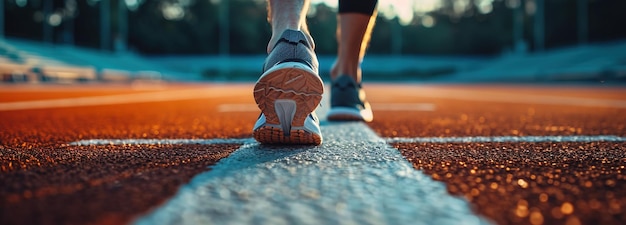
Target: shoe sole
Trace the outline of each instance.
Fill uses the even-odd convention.
[[[288,62],[274,66],[260,77],[254,88],[254,97],[258,106],[266,117],[266,124],[254,131],[254,138],[258,141],[265,144],[313,144],[317,145],[321,144],[322,139],[320,134],[311,133],[303,129],[306,119],[317,107],[321,101],[324,88],[321,78],[312,70],[303,64],[295,62]]]
[[[329,111],[327,115],[327,120],[332,121],[358,121],[371,122],[373,119],[373,115],[371,111],[372,110],[364,110],[360,111],[352,108],[344,107],[334,107],[329,110]]]

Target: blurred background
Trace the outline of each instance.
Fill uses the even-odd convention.
[[[0,73],[4,82],[61,82],[126,81],[136,79],[161,79],[185,81],[250,81],[258,78],[264,58],[265,49],[271,33],[266,19],[266,0],[0,0]],[[620,0],[379,0],[379,12],[368,53],[363,64],[365,80],[393,81],[398,80],[446,82],[575,82],[624,83],[626,77],[626,1]],[[313,0],[308,16],[309,26],[316,43],[321,65],[320,72],[326,77],[338,45],[335,39],[337,0]]]

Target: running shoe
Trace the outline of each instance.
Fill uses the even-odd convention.
[[[254,87],[254,98],[262,112],[253,129],[253,137],[262,144],[296,144],[319,145],[323,142],[318,117],[313,113],[320,103],[324,89],[323,83],[318,74],[318,62],[312,46],[302,31],[286,30],[268,56],[264,66],[264,71]]]
[[[344,75],[340,76],[332,82],[331,91],[331,107],[327,115],[327,119],[331,121],[360,121],[371,122],[373,119],[373,114],[370,105],[366,99],[365,94],[360,83],[354,82],[356,81],[349,76]]]

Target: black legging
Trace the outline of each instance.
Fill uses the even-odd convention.
[[[359,13],[368,15],[372,15],[376,7],[377,1],[378,0],[339,0],[339,13]]]

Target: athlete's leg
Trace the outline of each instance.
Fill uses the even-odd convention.
[[[287,29],[303,31],[312,45],[314,45],[306,24],[306,14],[307,14],[310,2],[309,0],[268,0],[268,20],[271,25],[272,31],[272,36],[267,47],[267,52],[270,53],[282,33]]]
[[[369,122],[373,120],[373,116],[370,104],[367,101],[361,85],[361,77],[362,77],[360,65],[368,46],[376,15],[376,0],[339,0],[339,9],[337,33],[338,49],[338,56],[336,61],[331,70],[331,76],[332,80],[330,100],[331,107],[327,115],[327,120],[357,120]]]
[[[319,145],[322,141],[322,135],[318,120],[314,111],[320,103],[324,89],[322,81],[318,73],[318,63],[311,37],[306,26],[305,20],[310,0],[268,0],[268,16],[272,29],[272,37],[267,46],[268,55],[264,64],[263,72],[255,84],[253,93],[255,101],[262,112],[253,128],[253,136],[257,141],[267,144],[308,144]]]
[[[338,57],[331,71],[331,77],[334,79],[341,75],[347,75],[352,77],[357,83],[361,83],[361,72],[360,65],[362,61],[369,43],[371,32],[375,24],[377,0],[339,0],[339,10],[337,30],[338,53]]]

